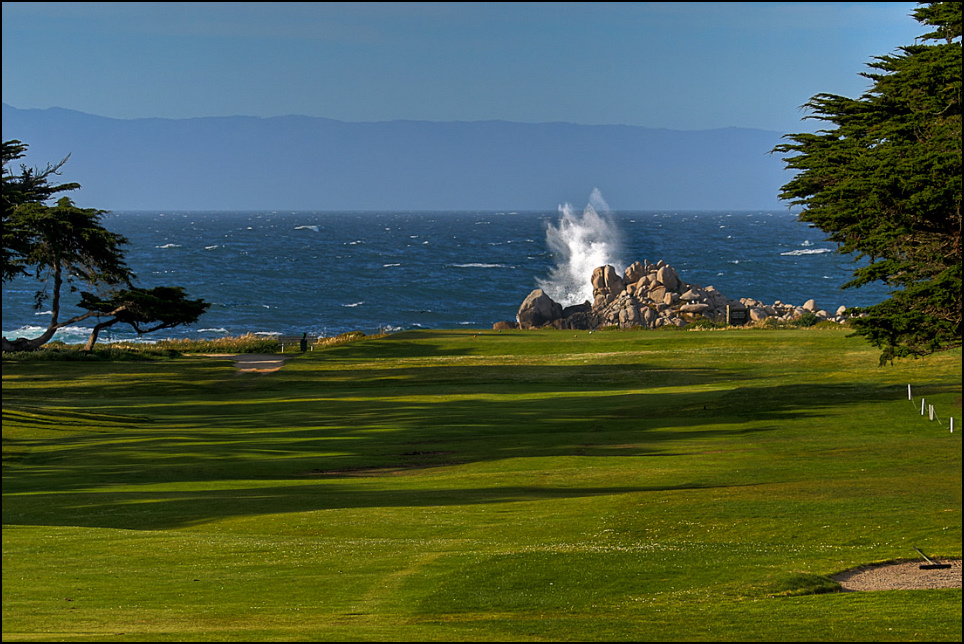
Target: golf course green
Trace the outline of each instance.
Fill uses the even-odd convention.
[[[3,358],[3,641],[334,641],[574,641],[961,641],[961,589],[842,592],[830,576],[864,564],[919,559],[918,548],[932,558],[961,558],[961,349],[880,367],[879,352],[845,328],[633,331],[418,331],[362,339],[293,356],[276,372],[242,374],[230,360],[194,355],[125,359],[43,360],[17,356]]]

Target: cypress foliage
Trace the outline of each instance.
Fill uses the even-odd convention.
[[[773,151],[792,154],[783,158],[788,168],[799,171],[782,189],[781,197],[804,208],[800,218],[825,231],[842,253],[854,253],[857,259],[869,258],[868,264],[856,269],[845,289],[879,281],[894,287],[890,298],[877,305],[853,310],[862,316],[852,321],[857,333],[882,350],[881,362],[904,356],[918,356],[961,345],[961,184],[962,180],[961,123],[961,2],[938,2],[922,4],[913,12],[918,21],[932,30],[893,54],[875,58],[864,75],[874,83],[858,100],[831,94],[817,94],[806,105],[811,117],[828,123],[828,128],[812,133],[791,134]]]

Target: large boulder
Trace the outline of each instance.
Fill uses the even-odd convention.
[[[640,314],[642,319],[645,326],[652,328],[658,316],[657,312],[649,306],[644,306],[640,308]]]
[[[620,309],[618,316],[618,323],[621,328],[630,328],[641,325],[644,322],[637,305],[630,301],[624,308]]]
[[[601,266],[594,269],[591,280],[593,288],[594,294],[600,293],[617,295],[625,289],[625,282],[612,265]]]
[[[705,314],[707,310],[710,310],[710,305],[702,302],[694,302],[686,304],[680,306],[679,309],[682,312]]]
[[[754,306],[749,309],[750,320],[754,322],[759,322],[767,319],[768,315],[764,307]]]
[[[690,289],[680,295],[680,300],[684,301],[688,304],[692,304],[699,301],[703,300],[703,294],[694,289]]]
[[[638,261],[627,267],[624,273],[624,283],[629,284],[635,283],[647,275],[646,268],[641,262]]]
[[[663,303],[666,296],[667,292],[666,286],[661,285],[657,285],[652,288],[648,293],[648,298],[654,302]]]
[[[559,329],[578,330],[593,330],[598,326],[594,314],[590,311],[575,311],[558,320],[554,320],[551,325]]]
[[[553,326],[560,329],[585,330],[590,330],[594,329],[596,325],[591,303],[587,301],[583,304],[579,304],[566,307],[562,310],[562,318],[552,322]]]
[[[535,289],[529,294],[520,307],[517,314],[517,318],[520,328],[526,329],[539,328],[551,323],[555,320],[562,318],[562,306],[553,300],[541,289]]]
[[[677,291],[681,285],[678,275],[672,267],[668,265],[663,265],[657,272],[657,280],[665,286],[668,291]]]

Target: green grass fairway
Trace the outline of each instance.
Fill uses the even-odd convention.
[[[962,640],[961,590],[838,592],[828,576],[861,564],[917,558],[916,546],[932,557],[961,557],[961,350],[878,367],[878,351],[840,329],[803,330],[528,332],[425,331],[365,340],[298,356],[277,373],[238,375],[230,360],[196,357],[134,361],[3,361],[3,640],[393,640],[635,640],[889,640]],[[920,397],[936,407],[939,421],[920,415]]]

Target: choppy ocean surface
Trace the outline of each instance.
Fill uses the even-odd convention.
[[[541,286],[559,302],[572,303],[591,299],[588,274],[594,266],[609,262],[621,269],[634,261],[665,259],[689,283],[714,286],[729,298],[752,297],[770,304],[776,300],[799,305],[813,297],[820,308],[833,312],[840,305],[865,307],[887,297],[883,285],[840,291],[855,267],[850,257],[839,255],[823,233],[786,212],[610,212],[598,198],[582,211],[567,206],[549,212],[117,212],[105,217],[105,227],[129,238],[127,258],[140,286],[178,285],[213,305],[197,324],[144,336],[146,340],[168,337],[210,338],[249,333],[284,334],[394,331],[421,328],[489,329],[495,321],[514,319],[518,307],[531,290]],[[21,279],[3,285],[2,327],[5,337],[38,336],[49,317],[48,307],[32,308],[37,281]],[[90,327],[83,323],[62,331],[56,338],[75,343],[86,338]],[[131,338],[134,334],[118,327],[101,336],[102,340]],[[67,304],[79,299],[79,295],[66,293]],[[79,312],[69,307],[61,319]]]

